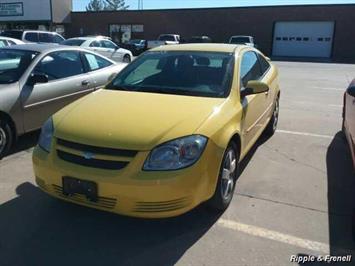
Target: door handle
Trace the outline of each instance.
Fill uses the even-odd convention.
[[[82,83],[82,86],[89,86],[90,84],[90,82],[86,80],[82,81],[81,85]]]

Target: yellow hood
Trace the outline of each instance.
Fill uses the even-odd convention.
[[[68,106],[54,116],[55,132],[56,137],[72,141],[96,146],[115,147],[137,150],[150,150],[157,145],[166,141],[195,133],[196,129],[212,114],[213,110],[223,103],[225,99],[201,97],[184,96],[150,93],[100,90]]]

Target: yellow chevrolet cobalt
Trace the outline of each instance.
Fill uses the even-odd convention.
[[[276,130],[279,111],[279,98],[278,71],[268,58],[252,47],[224,44],[186,44],[160,47],[146,52],[121,71],[106,88],[95,92],[66,107],[51,117],[43,126],[38,145],[33,152],[33,163],[37,184],[42,190],[55,197],[86,206],[130,216],[152,218],[172,217],[185,213],[205,201],[211,208],[224,211],[231,202],[235,188],[239,163],[262,133],[272,135]]]

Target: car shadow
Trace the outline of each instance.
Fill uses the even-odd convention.
[[[353,170],[350,151],[348,145],[342,132],[338,132],[333,139],[328,147],[326,157],[328,192],[328,213],[329,235],[329,239],[330,255],[339,256],[352,255],[352,262],[354,262],[355,256],[355,240],[352,239],[352,230],[354,230],[352,222],[352,218],[354,214],[355,206],[355,178]],[[352,264],[341,262],[335,263],[319,262],[310,262],[305,265],[343,265]],[[301,256],[307,256],[307,254],[297,254]],[[316,256],[320,254],[312,254]]]
[[[16,188],[17,197],[5,203],[0,206],[0,250],[1,266],[42,265],[174,265],[184,253],[200,239],[215,223],[222,214],[212,213],[203,205],[184,215],[175,218],[155,220],[137,219],[125,217],[67,203],[51,198],[27,181]]]
[[[24,135],[20,136],[11,148],[7,155],[4,158],[29,149],[33,147],[37,144],[39,138],[40,132],[40,130],[36,130],[36,131],[31,132]]]

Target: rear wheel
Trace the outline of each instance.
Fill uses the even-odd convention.
[[[2,121],[0,117],[0,159],[1,159],[6,155],[10,148],[12,144],[12,134],[11,129],[7,122],[3,120]]]
[[[125,56],[124,54],[123,61],[125,63],[130,63],[131,62],[131,58],[130,55],[126,54]]]
[[[278,96],[275,102],[273,113],[268,125],[267,126],[265,130],[265,134],[268,136],[272,136],[276,131],[279,119],[279,98]]]
[[[208,205],[213,209],[219,211],[224,211],[229,205],[233,197],[238,170],[239,157],[239,153],[236,145],[232,142],[228,147],[225,152],[223,158],[219,175],[215,192],[212,198],[208,201]]]

